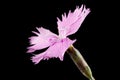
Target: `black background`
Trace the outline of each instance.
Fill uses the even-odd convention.
[[[1,64],[5,66],[5,68],[2,73],[12,79],[31,79],[36,80],[34,79],[45,80],[49,79],[58,80],[58,79],[65,80],[87,80],[79,71],[70,58],[69,55],[65,54],[63,63],[58,59],[53,59],[41,61],[39,64],[35,65],[30,61],[31,54],[26,53],[27,49],[25,49],[29,46],[28,37],[34,35],[30,32],[37,29],[35,29],[36,26],[41,28],[41,26],[48,29],[57,34],[57,21],[56,17],[62,18],[61,17],[61,16],[64,12],[68,12],[70,10],[74,10],[76,6],[80,6],[84,3],[88,9],[89,7],[91,11],[82,24],[78,32],[70,36],[71,39],[77,39],[76,43],[74,45],[81,53],[84,57],[85,59],[88,63],[92,70],[93,74],[93,75],[96,79],[97,80],[104,80],[104,79],[109,72],[108,67],[107,65],[109,61],[108,57],[109,57],[110,53],[108,52],[110,48],[108,49],[107,45],[112,45],[108,41],[109,36],[111,36],[110,31],[111,27],[106,24],[106,23],[110,23],[108,24],[111,25],[113,24],[109,22],[105,19],[112,18],[112,17],[108,15],[108,13],[109,9],[108,4],[105,3],[101,1],[91,0],[53,0],[48,1],[46,0],[41,0],[37,2],[33,1],[25,2],[15,2],[11,3],[7,2],[4,6],[6,6],[5,10],[4,8],[5,16],[1,15],[2,16],[3,16],[7,24],[4,24],[6,29],[5,29],[8,34],[4,36],[6,38],[6,43],[8,43],[5,48],[4,52],[8,51],[6,56],[5,54],[4,62]]]

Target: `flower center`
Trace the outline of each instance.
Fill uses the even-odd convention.
[[[59,30],[59,38],[62,39],[66,38],[66,31],[64,29],[60,29],[62,30]]]

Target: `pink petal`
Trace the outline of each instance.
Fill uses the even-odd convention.
[[[89,14],[90,10],[85,8],[86,7],[82,5],[81,8],[77,7],[76,8],[74,12],[69,11],[67,18],[66,15],[62,15],[62,21],[58,18],[57,17],[58,20],[57,25],[58,23],[59,36],[67,36],[75,33],[79,28],[87,15]],[[62,33],[65,32],[64,34]]]
[[[45,59],[53,58],[57,58],[58,57],[62,62],[65,51],[70,47],[68,46],[72,45],[75,41],[74,39],[73,41],[67,38],[66,38],[62,40],[61,40],[48,48],[45,52],[39,54],[32,57],[32,61],[36,64],[39,63],[42,59],[46,60]]]
[[[37,29],[39,32],[40,33],[32,31],[34,32],[32,33],[34,33],[38,36],[33,36],[29,38],[30,40],[30,44],[33,46],[28,47],[28,51],[26,52],[30,53],[35,51],[36,50],[42,49],[48,47],[53,44],[57,41],[58,37],[57,35],[44,28],[40,27],[42,28],[37,28]]]

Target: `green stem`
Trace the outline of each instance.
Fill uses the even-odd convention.
[[[78,68],[84,76],[85,76],[90,80],[95,80],[93,76],[92,75],[91,69],[90,68],[85,60],[81,54],[77,49],[72,46],[71,45],[67,51],[73,61]]]

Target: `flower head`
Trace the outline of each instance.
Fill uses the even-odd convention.
[[[74,11],[74,12],[69,11],[68,15],[66,15],[66,12],[63,16],[62,14],[62,20],[61,20],[58,18],[57,17],[58,21],[57,20],[59,35],[57,35],[53,33],[47,29],[43,28],[44,27],[37,28],[38,32],[35,32],[33,31],[34,34],[36,34],[36,36],[29,37],[31,46],[29,48],[28,46],[28,51],[26,52],[30,53],[34,52],[34,51],[43,49],[48,47],[48,49],[44,52],[36,55],[32,57],[32,61],[36,64],[40,62],[42,60],[43,60],[51,58],[55,58],[53,57],[57,58],[58,57],[62,62],[64,55],[64,54],[66,51],[76,40],[71,40],[66,36],[68,36],[75,33],[80,27],[86,16],[89,14],[90,10],[85,8],[86,7],[82,5],[81,8],[77,7],[76,8]]]

